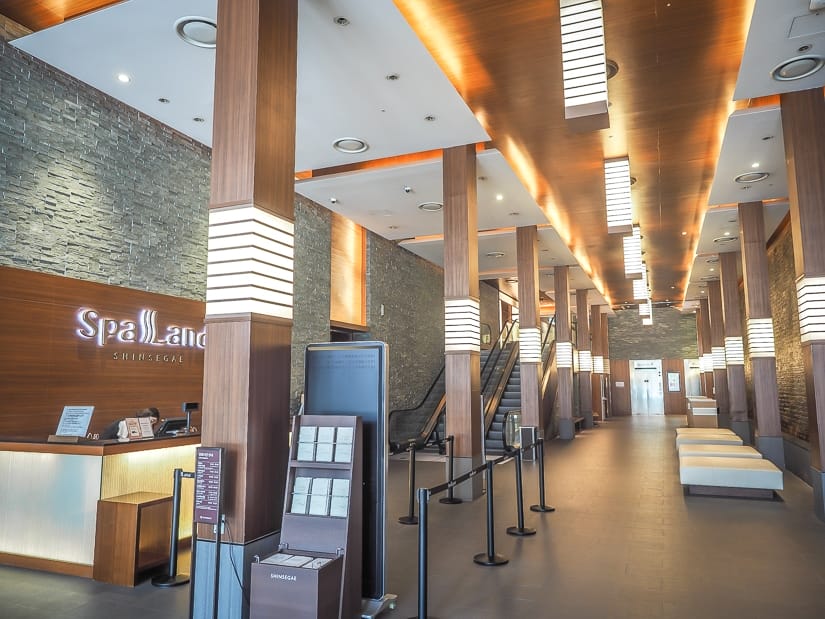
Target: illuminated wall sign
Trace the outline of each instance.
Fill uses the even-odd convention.
[[[175,325],[168,325],[161,329],[157,326],[157,311],[149,309],[141,309],[136,320],[120,319],[103,316],[94,309],[82,308],[77,311],[77,318],[80,328],[76,329],[76,333],[81,339],[93,341],[100,347],[104,347],[108,342],[125,343],[132,343],[179,348],[204,349],[206,333],[203,327],[199,330],[190,327]]]

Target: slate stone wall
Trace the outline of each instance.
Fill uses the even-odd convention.
[[[608,316],[609,355],[611,359],[694,359],[698,357],[697,336],[695,314],[685,314],[672,307],[653,307],[653,325],[643,326],[637,309],[617,310],[614,316]]]

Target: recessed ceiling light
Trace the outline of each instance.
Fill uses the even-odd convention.
[[[757,169],[760,167],[760,163],[758,162],[756,162],[751,165],[751,168],[756,169]]]
[[[339,203],[338,202],[338,199],[335,197],[330,197],[329,199],[330,203],[335,204]]]
[[[356,154],[368,150],[369,146],[366,141],[358,138],[350,137],[336,139],[333,144],[333,148],[341,153],[350,154]]]
[[[682,236],[686,236],[687,235],[687,231],[682,231],[681,234]]]
[[[736,242],[738,241],[738,236],[722,236],[713,239],[713,242],[719,244],[724,244]]]
[[[510,216],[520,216],[520,212],[511,212],[507,214]]]
[[[503,194],[499,194],[501,193],[497,194],[496,195],[495,197],[497,201],[502,201],[504,198]]]
[[[391,225],[387,227],[389,228],[387,229],[392,230],[396,230],[400,227],[397,225]]]
[[[700,289],[700,293],[703,294],[707,293],[706,292],[704,289]]]
[[[217,29],[216,22],[210,18],[197,16],[182,17],[175,21],[174,27],[179,37],[185,42],[197,47],[213,49],[216,47],[216,37]]]
[[[400,78],[399,74],[395,73],[392,73],[385,76],[385,79],[389,81],[396,81]]]
[[[443,210],[443,204],[439,202],[431,201],[428,202],[424,202],[418,205],[418,208],[423,211],[430,212],[437,212]]]
[[[709,270],[711,272],[715,271],[715,268],[714,267],[710,267]]]
[[[781,81],[791,81],[803,79],[819,71],[825,64],[825,58],[814,55],[803,55],[783,61],[771,71],[771,75],[774,80]]]
[[[424,120],[428,122],[434,122],[436,119],[437,118],[433,115],[428,115],[424,117]]]
[[[131,81],[131,77],[128,74],[124,73],[119,73],[117,76],[118,81],[122,83],[128,83]]]
[[[158,102],[162,103],[163,104],[167,104],[171,101],[169,99],[164,97],[160,97],[159,99],[158,97]]]
[[[728,231],[723,232],[724,236],[729,236],[732,234]]]
[[[738,183],[753,183],[762,181],[769,177],[769,173],[765,172],[752,172],[748,173],[743,173],[735,177],[734,181]]]
[[[194,117],[193,120],[194,122],[201,123],[205,122],[205,119],[202,117]]]
[[[509,283],[513,284],[518,282],[518,279],[514,277],[510,277],[505,280],[508,284]]]
[[[505,256],[505,252],[497,251],[486,252],[486,256],[492,258],[501,258]]]
[[[606,76],[607,80],[612,79],[619,71],[619,66],[617,62],[611,59],[606,59]]]
[[[351,22],[345,17],[341,16],[337,16],[333,20],[335,24],[344,27],[348,26]]]

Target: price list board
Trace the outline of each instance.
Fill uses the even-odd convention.
[[[222,491],[221,490],[222,478],[223,448],[215,447],[198,447],[196,453],[195,490],[194,519],[196,523],[218,525],[220,516]]]

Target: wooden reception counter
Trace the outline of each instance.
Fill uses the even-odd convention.
[[[200,443],[200,434],[160,438],[125,443],[109,442],[66,444],[38,442],[27,439],[0,441],[0,564],[11,565],[88,577],[93,577],[98,501],[132,493],[147,492],[172,495],[174,468],[194,471],[195,449]],[[181,496],[180,538],[191,537],[193,489],[191,480],[184,480]]]

